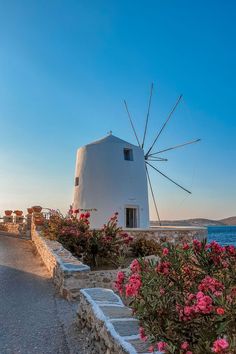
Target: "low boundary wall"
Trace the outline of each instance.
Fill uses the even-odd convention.
[[[62,296],[67,299],[70,300],[77,298],[79,295],[79,289],[83,287],[84,284],[83,279],[86,273],[90,271],[90,267],[84,264],[77,259],[58,242],[56,241],[49,240],[41,236],[39,231],[35,228],[35,225],[32,225],[31,234],[32,240],[37,250],[49,272],[57,288]]]
[[[207,227],[196,227],[164,226],[160,226],[158,227],[152,227],[148,229],[130,229],[124,230],[130,233],[133,237],[138,238],[143,238],[156,240],[156,241],[161,243],[164,242],[168,242],[176,244],[182,242],[190,242],[195,238],[201,241],[207,238]]]
[[[2,231],[2,233],[6,233],[7,236],[7,233],[23,239],[30,239],[30,228],[29,228],[27,223],[25,222],[16,223],[10,222],[1,222],[0,225],[0,231]]]

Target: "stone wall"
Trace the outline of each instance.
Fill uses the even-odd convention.
[[[78,298],[80,295],[79,289],[84,288],[92,288],[96,287],[112,289],[115,281],[118,270],[91,270],[89,266],[85,265],[76,258],[59,243],[56,241],[52,241],[44,238],[36,228],[34,224],[32,224],[31,232],[32,238],[37,250],[49,271],[53,279],[55,284],[62,296],[70,300]],[[140,237],[153,238],[159,242],[169,241],[167,242],[191,241],[193,238],[197,238],[201,240],[206,237],[206,229],[200,229],[193,228],[193,230],[183,230],[182,234],[174,228],[173,230],[135,230],[130,233],[136,237]],[[128,272],[128,269],[121,269],[125,272]]]
[[[15,223],[13,222],[4,222],[0,223],[0,230],[23,239],[29,239],[30,237],[30,231],[26,222]]]
[[[158,242],[168,242],[176,244],[180,242],[190,242],[195,238],[201,241],[207,238],[207,228],[203,227],[191,227],[161,226],[159,227],[155,227],[148,229],[130,229],[124,230],[130,233],[133,237],[138,238],[143,238],[156,240]]]
[[[70,300],[76,299],[79,295],[79,289],[83,288],[84,282],[84,278],[88,279],[86,274],[90,271],[90,267],[84,264],[77,259],[58,242],[56,241],[49,240],[41,236],[35,225],[32,224],[31,233],[32,240],[36,248],[49,272],[57,288],[62,296],[67,299]]]
[[[56,241],[49,240],[43,237],[34,225],[32,225],[31,235],[35,246],[44,263],[49,271],[57,288],[62,296],[66,299],[71,300],[79,298],[81,288],[91,288],[96,287],[109,288],[113,288],[113,286],[118,270],[105,270],[91,271],[89,266],[82,263],[76,258],[58,242]],[[129,269],[121,269],[125,272]]]
[[[148,353],[148,348],[151,343],[143,342],[139,339],[139,321],[133,317],[131,309],[125,306],[119,297],[113,291],[108,289],[95,288],[93,289],[82,289],[81,294],[80,301],[77,312],[78,318],[78,326],[87,331],[88,349],[90,354],[127,354]]]

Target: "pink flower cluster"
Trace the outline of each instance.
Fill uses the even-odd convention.
[[[200,252],[201,251],[203,247],[202,248],[202,244],[199,240],[195,239],[193,241],[193,245],[194,249],[196,252]]]
[[[88,212],[84,213],[81,213],[80,215],[80,219],[88,219],[90,217],[90,213]]]
[[[125,292],[127,297],[133,297],[138,295],[139,291],[140,288],[142,284],[141,280],[141,276],[138,274],[133,273],[128,279],[128,281],[126,285],[125,286]]]
[[[162,255],[165,256],[167,256],[169,253],[169,249],[168,248],[164,248],[162,251]]]
[[[120,232],[118,235],[122,241],[123,242],[127,245],[128,245],[133,241],[133,237],[127,233],[125,232]]]
[[[139,336],[142,341],[146,341],[147,339],[147,335],[146,337],[145,331],[143,327],[140,327],[139,330]]]
[[[179,319],[182,321],[187,321],[192,319],[197,314],[209,314],[211,313],[213,309],[213,305],[212,298],[209,296],[204,294],[204,293],[200,291],[196,294],[189,294],[186,303],[187,304],[183,307],[179,305],[178,304],[176,308],[179,314]]]
[[[136,259],[134,259],[131,264],[130,267],[130,268],[132,272],[133,273],[137,273],[141,271],[141,266],[138,260]]]
[[[220,244],[215,241],[210,242],[212,243],[206,245],[206,249],[212,249],[210,250],[217,254],[220,254],[224,252],[225,251],[225,247],[221,246]]]
[[[168,275],[170,271],[170,269],[171,263],[167,261],[161,261],[163,262],[159,262],[156,268],[156,270],[157,272],[162,274],[164,275]]]
[[[168,345],[167,343],[163,341],[160,341],[155,344],[157,345],[153,345],[149,347],[149,352],[154,352],[155,349],[163,353],[167,352],[165,351],[167,350],[169,354],[168,348],[169,350]],[[188,354],[193,354],[193,352],[189,350],[189,343],[186,341],[182,343],[180,347],[181,353]],[[144,337],[146,341],[147,338],[148,337]],[[142,329],[143,333],[144,333],[143,327]]]
[[[209,276],[206,276],[201,282],[198,287],[198,290],[201,291],[206,292],[210,292],[216,296],[218,296],[222,295],[222,290],[224,289],[224,285],[221,282],[214,278]]]
[[[123,272],[119,271],[117,274],[117,277],[115,283],[115,288],[120,294],[121,295],[123,294],[124,282],[125,278],[125,274]]]
[[[186,341],[181,344],[181,348],[184,352],[186,354],[193,354],[192,351],[187,350],[189,349],[189,343]]]
[[[229,345],[228,341],[226,340],[228,339],[222,338],[221,339],[217,339],[213,344],[212,351],[216,353],[223,353],[228,349]]]
[[[165,353],[165,349],[166,350],[168,345],[167,344],[167,343],[163,341],[160,341],[155,344],[157,345],[151,345],[149,348],[149,352],[154,352],[155,348],[159,350],[157,351],[162,351],[160,352]]]
[[[226,246],[225,249],[230,255],[234,255],[235,257],[236,253],[236,248],[232,245],[228,245],[230,246]]]
[[[218,267],[219,268],[223,267],[224,268],[228,268],[230,263],[232,260],[236,261],[236,248],[233,246],[224,246],[226,247],[219,245],[217,242],[213,241],[211,243],[206,245],[205,247],[208,252],[209,252],[209,258],[213,261],[214,265]]]
[[[131,275],[124,280],[124,276],[119,276],[118,282],[121,286],[127,297],[132,297],[132,307],[134,312],[140,318],[142,326],[139,331],[141,340],[155,342],[149,348],[150,352],[158,351],[169,354],[175,352],[182,354],[202,353],[202,347],[208,352],[223,354],[233,353],[236,327],[234,319],[236,300],[235,268],[236,264],[236,248],[232,246],[224,247],[215,242],[206,245],[198,240],[194,240],[192,244],[185,243],[181,246],[170,246],[162,248],[159,262],[157,264],[146,259],[142,261],[134,260],[131,265]],[[169,341],[163,341],[163,327],[173,332],[173,340],[171,335]]]

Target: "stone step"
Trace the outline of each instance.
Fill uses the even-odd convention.
[[[80,289],[80,302],[77,313],[79,324],[88,328],[92,348],[96,345],[96,353],[99,354],[147,354],[151,344],[147,342],[142,342],[139,337],[139,322],[136,318],[132,316],[132,311],[129,307],[125,306],[119,296],[109,289],[99,288]],[[161,354],[160,352],[156,351],[155,354]]]

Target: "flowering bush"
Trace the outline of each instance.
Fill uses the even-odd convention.
[[[195,240],[191,245],[185,244],[177,246],[170,245],[162,249],[162,254],[158,263],[151,260],[135,260],[131,265],[131,273],[128,277],[122,272],[117,273],[116,288],[123,296],[129,299],[134,312],[141,322],[140,335],[142,340],[149,340],[151,344],[150,351],[158,350],[167,353],[189,354],[226,353],[236,353],[236,249],[232,246],[221,247],[216,241],[209,244]]]
[[[50,239],[59,241],[67,249],[75,255],[82,258],[85,262],[96,268],[101,263],[111,263],[116,267],[122,265],[129,252],[129,247],[133,238],[127,233],[123,232],[122,228],[118,227],[118,213],[115,213],[110,219],[106,225],[105,223],[101,230],[91,230],[89,220],[90,216],[90,212],[83,213],[79,213],[79,209],[72,212],[70,208],[68,215],[64,217],[59,211],[51,211],[49,219],[45,221],[43,232],[45,236]]]
[[[81,258],[87,250],[88,246],[88,241],[90,237],[89,226],[89,220],[90,215],[88,212],[81,214],[77,217],[77,212],[75,217],[75,215],[63,216],[59,211],[51,211],[49,219],[45,221],[43,229],[43,233],[46,237],[50,239],[59,241],[63,246],[75,255]]]
[[[116,267],[122,266],[124,263],[128,255],[130,245],[133,239],[129,234],[123,231],[121,227],[118,227],[118,213],[115,213],[103,227],[101,230],[93,230],[89,242],[89,251],[87,256],[89,263],[95,266],[99,266],[100,263],[108,263],[112,264]]]

